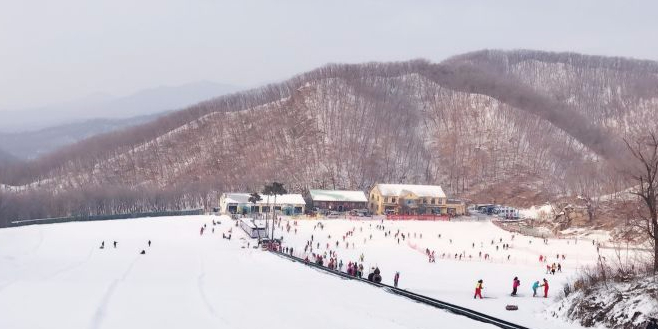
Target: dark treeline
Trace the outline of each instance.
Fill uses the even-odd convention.
[[[0,227],[5,227],[12,221],[31,219],[38,219],[77,216],[91,216],[184,210],[202,208],[207,209],[217,202],[218,196],[212,186],[203,184],[188,184],[190,185],[174,188],[160,188],[148,187],[130,188],[122,186],[108,186],[69,190],[54,193],[46,190],[33,190],[17,193],[4,192],[0,191]]]

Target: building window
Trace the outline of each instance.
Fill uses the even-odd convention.
[[[391,203],[395,203],[396,201],[396,200],[393,196],[391,199]]]
[[[435,200],[433,197],[431,200],[431,204],[434,205],[435,204]]]

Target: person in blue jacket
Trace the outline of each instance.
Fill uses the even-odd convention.
[[[535,281],[532,286],[533,293],[533,297],[536,297],[537,293],[537,289],[540,287],[540,283],[539,281]]]

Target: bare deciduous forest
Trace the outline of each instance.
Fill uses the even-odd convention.
[[[99,135],[18,166],[3,165],[0,172],[0,226],[9,220],[87,214],[106,214],[135,211],[151,211],[212,206],[219,191],[258,191],[265,182],[283,181],[291,192],[311,188],[367,189],[377,182],[441,184],[449,194],[483,202],[503,202],[523,206],[571,195],[594,196],[617,192],[631,186],[618,172],[628,156],[621,139],[632,139],[655,127],[658,117],[658,62],[535,51],[484,51],[456,56],[438,64],[425,61],[324,66],[281,83],[213,99],[163,117],[153,122],[121,131]]]

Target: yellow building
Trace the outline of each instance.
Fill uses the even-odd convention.
[[[448,200],[444,192],[440,186],[428,185],[388,184],[377,184],[370,190],[368,203],[369,208],[372,213],[380,215],[385,214],[408,214],[412,215],[421,214],[445,214],[462,215],[465,211],[465,204],[458,200]]]

